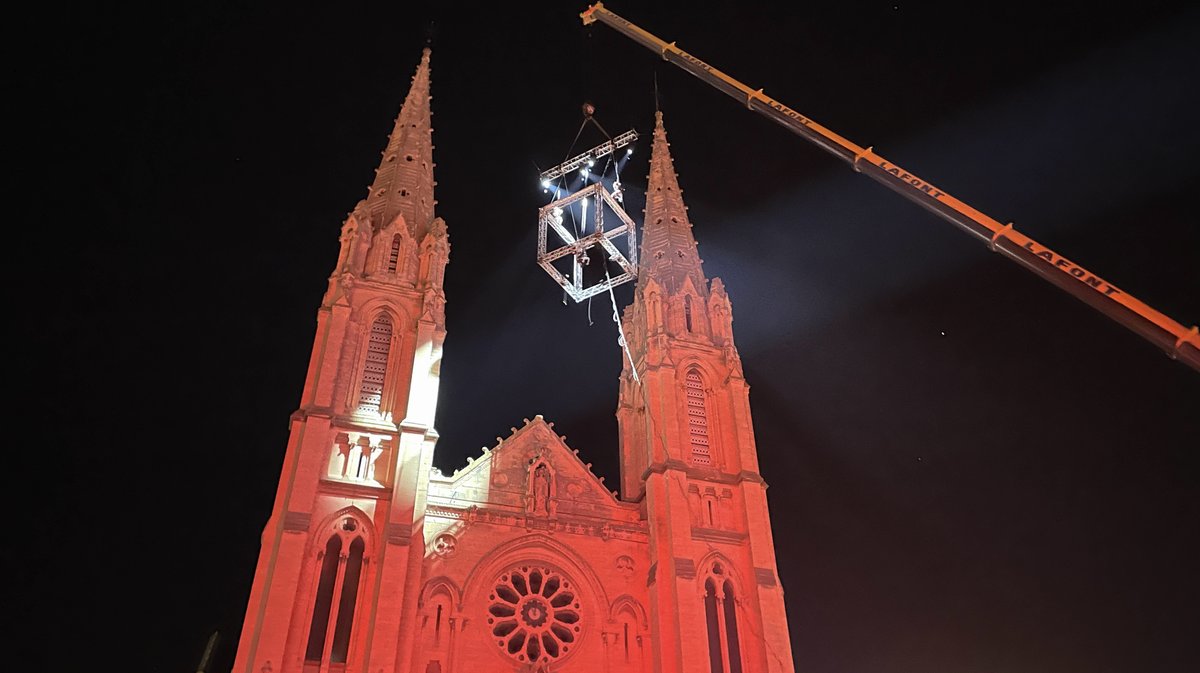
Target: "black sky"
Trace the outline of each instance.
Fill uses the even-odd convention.
[[[651,130],[656,89],[708,276],[726,280],[746,370],[798,669],[806,673],[1184,672],[1200,669],[1196,536],[1200,515],[1200,377],[1117,325],[603,26],[580,27],[581,3],[341,3],[316,9],[219,3],[65,8],[37,22],[15,78],[13,144],[36,148],[16,172],[27,214],[10,223],[21,386],[13,495],[32,536],[16,529],[5,554],[22,568],[13,612],[56,633],[55,670],[192,671],[210,632],[223,632],[217,671],[229,667],[315,328],[315,316],[345,214],[363,197],[425,41],[431,37],[437,193],[452,241],[436,464],[448,473],[524,418],[543,413],[611,484],[617,481],[614,407],[620,358],[606,305],[569,306],[534,261],[538,171],[566,155],[588,99],[608,131]],[[1187,325],[1200,323],[1197,102],[1200,14],[1149,1],[1114,11],[1097,2],[1023,8],[1006,3],[845,3],[783,10],[744,3],[614,3],[611,9],[1022,230]],[[632,192],[645,185],[646,140],[624,176]],[[22,655],[46,657],[45,644],[29,638]]]

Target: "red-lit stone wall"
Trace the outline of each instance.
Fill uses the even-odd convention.
[[[647,532],[638,504],[619,501],[539,416],[451,477],[432,476],[425,525],[427,545],[418,629],[420,634],[411,670],[469,670],[459,666],[483,666],[490,670],[524,670],[525,665],[546,666],[549,670],[648,671],[651,645],[646,616]]]

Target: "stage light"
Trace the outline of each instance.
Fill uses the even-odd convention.
[[[585,168],[581,168],[579,172],[582,177],[587,178],[589,174],[588,168],[584,167]]]
[[[633,148],[627,148],[627,153],[626,151],[627,156],[630,155],[632,155],[633,151]]]
[[[544,179],[541,181],[541,185],[545,191],[546,190],[549,189],[551,185],[549,179]]]

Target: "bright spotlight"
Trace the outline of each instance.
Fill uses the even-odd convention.
[[[632,155],[633,151],[633,149],[631,148],[627,148],[627,153],[626,151],[627,156],[630,155]]]
[[[579,172],[581,176],[585,177],[586,178],[589,174],[589,170],[585,167],[581,168]]]
[[[587,161],[587,167],[590,168],[594,166],[594,159],[590,158]]]
[[[548,190],[551,185],[549,179],[543,179],[541,182],[541,185],[545,191],[547,188]]]

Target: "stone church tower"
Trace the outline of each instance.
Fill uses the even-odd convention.
[[[434,214],[429,52],[425,51],[369,192],[342,225],[340,254],[318,314],[316,337],[299,409],[294,414],[275,504],[266,528],[233,671],[239,673],[477,673],[481,671],[611,673],[790,673],[793,669],[782,591],[777,575],[763,480],[759,474],[746,387],[731,334],[731,305],[720,280],[705,278],[668,149],[661,113],[656,119],[642,248],[643,268],[624,322],[634,365],[626,361],[619,392],[621,498],[603,483],[540,415],[448,476],[432,467],[440,358],[445,337],[443,275],[450,251],[446,224]]]

